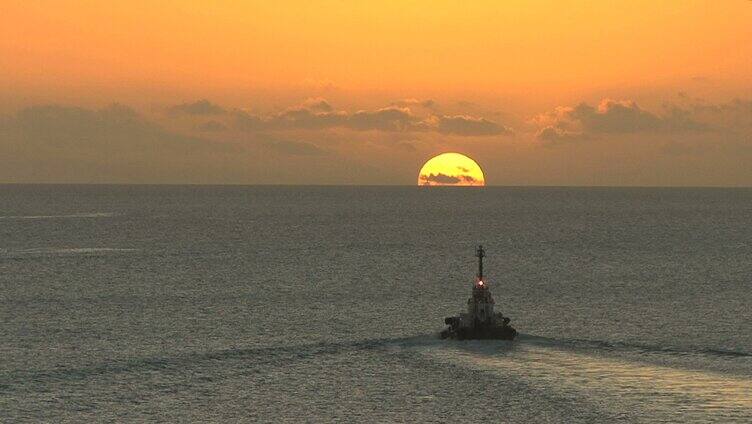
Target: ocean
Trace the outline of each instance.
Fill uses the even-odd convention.
[[[1,185],[0,200],[0,422],[450,422],[567,423],[590,422],[752,422],[752,189],[670,188],[503,188],[49,185]],[[480,243],[486,248],[485,271],[498,307],[520,334],[516,341],[455,341],[438,339],[445,318],[464,310],[476,270],[475,247]]]

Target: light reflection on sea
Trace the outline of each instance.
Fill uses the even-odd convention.
[[[600,404],[617,415],[628,416],[634,419],[660,419],[705,420],[714,417],[719,420],[734,420],[741,422],[752,420],[752,378],[736,376],[710,371],[657,365],[642,361],[639,356],[623,354],[616,356],[602,352],[582,353],[571,349],[532,345],[522,342],[509,347],[506,342],[471,342],[458,344],[448,348],[444,345],[424,349],[422,353],[434,360],[466,366],[471,368],[504,376],[515,375],[536,385],[541,385],[564,395],[575,392]]]

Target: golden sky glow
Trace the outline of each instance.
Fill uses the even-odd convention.
[[[740,0],[628,0],[613,2],[563,0],[451,1],[184,1],[5,0],[0,11],[0,182],[113,182],[341,184],[414,184],[416,171],[426,158],[447,151],[460,151],[483,162],[489,182],[504,185],[752,185],[752,97],[752,2]]]
[[[472,159],[459,153],[448,152],[438,155],[428,160],[422,167],[419,172],[418,179],[418,185],[431,186],[481,186],[485,185],[485,179],[482,171],[479,165]]]
[[[357,2],[328,1],[242,2],[223,0],[208,2],[154,1],[12,0],[4,2],[0,28],[0,62],[6,86],[15,86],[38,94],[38,90],[78,90],[82,98],[97,97],[98,91],[117,92],[132,88],[139,94],[150,91],[158,95],[188,93],[216,98],[218,93],[227,98],[239,90],[292,90],[329,85],[353,90],[462,95],[479,92],[529,96],[538,102],[552,96],[557,99],[574,92],[691,80],[696,77],[720,78],[729,82],[750,82],[749,58],[752,53],[749,36],[752,8],[748,1],[654,1],[634,0],[619,2],[517,0],[460,2],[452,1],[411,2],[399,1]]]

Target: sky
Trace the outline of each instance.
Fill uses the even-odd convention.
[[[601,186],[752,186],[752,1],[535,1],[295,1],[267,2],[218,0],[210,2],[164,1],[3,0],[0,16],[0,183],[334,184],[414,185],[424,162],[443,152],[460,152],[474,159],[482,168],[486,185]]]

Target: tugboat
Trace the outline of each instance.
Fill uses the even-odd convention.
[[[450,338],[459,340],[470,339],[490,339],[513,340],[517,334],[516,330],[509,325],[510,319],[499,312],[494,312],[494,301],[487,283],[484,279],[483,270],[483,259],[485,252],[481,244],[475,252],[478,259],[478,273],[472,289],[472,294],[467,303],[467,313],[460,313],[460,315],[445,318],[445,323],[449,326],[440,333],[442,339]]]

